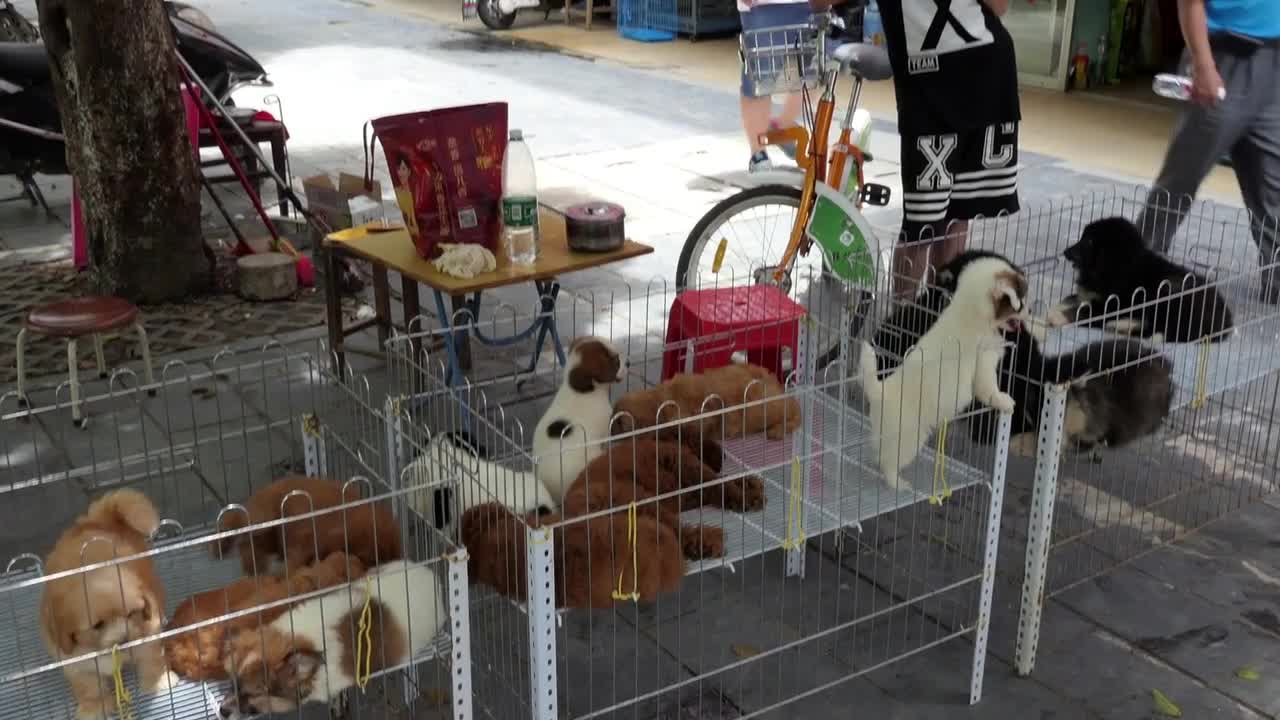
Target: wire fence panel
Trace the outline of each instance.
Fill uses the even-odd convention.
[[[0,579],[0,694],[3,718],[109,717],[117,713],[138,718],[205,718],[309,709],[326,700],[332,709],[388,717],[426,705],[444,716],[471,717],[467,555],[450,539],[402,510],[430,487],[402,485],[388,472],[393,424],[383,389],[363,376],[339,381],[323,347],[307,353],[273,343],[259,350],[221,353],[206,363],[170,363],[155,386],[141,387],[128,372],[119,372],[83,402],[89,421],[83,430],[73,427],[63,388],[52,392],[48,403],[22,409],[11,395],[0,401],[0,487],[8,562]]]
[[[815,368],[847,336],[844,312],[854,291],[831,277],[791,283],[810,290],[793,297],[722,277],[726,284],[679,295],[662,285],[578,292],[554,311],[567,344],[567,366],[555,363],[452,379],[444,352],[450,337],[429,330],[395,337],[388,344],[393,402],[407,411],[401,439],[405,478],[450,477],[419,509],[421,519],[466,546],[471,561],[474,680],[476,702],[492,717],[647,717],[672,711],[764,716],[868,672],[967,636],[981,648],[954,687],[961,697],[978,701],[994,578],[1010,420],[985,409],[943,414],[941,432],[921,435],[919,451],[904,449],[900,484],[890,488],[881,472],[880,445],[845,357]],[[592,406],[565,397],[600,348],[617,362],[592,382],[606,385],[604,428],[592,428]],[[507,306],[481,318],[460,314],[453,321],[486,336],[500,335],[526,322]],[[956,365],[935,357],[917,369],[940,387],[971,387]],[[974,443],[960,430],[973,418],[996,420],[990,444]],[[881,405],[907,403],[911,391],[899,389]],[[752,623],[749,642],[734,642],[744,621]]]

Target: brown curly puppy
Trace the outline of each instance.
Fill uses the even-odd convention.
[[[769,439],[781,439],[797,430],[801,421],[801,404],[794,398],[785,396],[783,387],[771,371],[755,365],[735,363],[696,374],[680,374],[654,387],[627,393],[614,405],[615,419],[611,430],[616,433],[652,426],[706,413],[713,413],[700,421],[678,425],[682,433],[699,432],[718,438],[736,438],[763,432]],[[672,434],[676,428],[672,427],[662,434]]]
[[[681,526],[680,512],[708,505],[738,512],[752,512],[764,509],[766,499],[761,478],[750,476],[719,483],[723,460],[722,448],[709,435],[700,437],[695,433],[682,433],[679,440],[664,437],[640,436],[615,441],[606,453],[591,461],[566,492],[562,508],[563,516],[571,518],[611,508],[624,508],[635,501],[639,514],[655,516],[659,523],[679,532],[686,557],[693,559],[721,557],[724,549],[723,529],[705,525]],[[650,499],[668,494],[672,496],[656,501]]]
[[[318,564],[300,569],[286,577],[266,575],[242,578],[225,587],[199,593],[188,598],[177,606],[166,628],[172,630],[215,618],[227,614],[283,600],[337,585],[362,577],[367,569],[360,559],[341,552],[334,552]],[[164,642],[164,650],[172,670],[185,679],[196,681],[216,681],[229,679],[224,660],[224,640],[231,632],[242,629],[256,629],[259,625],[270,623],[290,609],[294,603],[282,603],[266,609],[169,637]]]
[[[638,515],[635,522],[636,544],[634,550],[629,543],[628,522],[625,513],[570,522],[553,530],[556,608],[608,608],[617,603],[612,594],[620,586],[625,593],[636,592],[643,601],[653,601],[658,595],[678,589],[685,572],[685,562],[676,532],[651,516]],[[469,509],[461,520],[461,538],[470,555],[468,573],[471,582],[489,585],[501,594],[524,603],[527,599],[526,522],[498,503],[486,503]],[[560,516],[544,515],[539,520],[543,524],[560,522]]]
[[[213,551],[224,556],[234,547],[238,548],[244,573],[251,575],[271,572],[273,559],[282,559],[288,572],[305,567],[334,552],[343,551],[358,557],[367,568],[400,559],[403,555],[398,524],[387,503],[379,502],[364,504],[221,539]],[[298,476],[289,476],[275,481],[253,493],[244,503],[248,513],[232,511],[223,515],[218,530],[224,532],[262,523],[301,515],[361,500],[359,488],[353,484],[343,489],[343,484],[336,481]],[[296,491],[306,495],[291,495]]]

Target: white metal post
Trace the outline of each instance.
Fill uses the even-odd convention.
[[[402,400],[398,397],[388,397],[384,403],[387,481],[392,490],[399,491],[404,489],[401,481],[402,459],[402,433],[403,427],[401,416]],[[397,494],[392,504],[393,513],[399,520],[404,517],[402,512],[405,501],[403,494]]]
[[[302,417],[301,424],[304,454],[304,469],[307,476],[312,477],[324,477],[326,473],[323,445],[324,441],[320,429],[320,423],[317,415],[310,413],[305,413]]]
[[[527,608],[529,627],[529,648],[531,701],[533,720],[558,720],[556,648],[556,620],[553,534],[550,528],[527,528],[526,539],[527,585]]]
[[[1058,477],[1062,446],[1067,393],[1066,386],[1047,387],[1038,434],[1037,455],[1028,531],[1025,572],[1019,619],[1015,657],[1015,669],[1020,676],[1030,675],[1034,667],[1041,624]]]
[[[974,640],[974,658],[972,668],[970,704],[976,704],[981,700],[992,608],[1006,477],[1011,427],[1011,414],[1001,413],[999,417],[995,460],[992,472],[978,616]]]
[[[811,430],[815,408],[812,399],[812,390],[814,371],[810,364],[814,355],[809,347],[810,337],[809,329],[812,319],[807,315],[798,321],[797,342],[791,365],[796,378],[792,385],[792,392],[799,390],[802,422],[794,437],[794,456],[800,459],[800,482],[789,484],[788,493],[800,492],[800,498],[795,501],[797,505],[794,533],[797,538],[787,538],[793,540],[802,537],[807,526],[806,510],[808,502],[808,489],[812,470],[813,440]],[[785,575],[789,577],[803,577],[805,572],[806,542],[799,542],[787,551]],[[788,511],[788,521],[791,524],[790,505]]]
[[[454,720],[472,720],[472,687],[469,618],[469,590],[468,567],[469,556],[465,548],[461,548],[447,557],[449,568],[449,608],[451,627],[451,690]]]

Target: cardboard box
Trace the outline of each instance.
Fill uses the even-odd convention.
[[[371,189],[366,191],[363,177],[339,172],[337,184],[327,175],[317,175],[304,179],[303,183],[308,209],[329,224],[332,232],[383,219],[384,213],[380,183],[374,180]],[[323,239],[323,235],[313,230],[312,247],[318,247]]]

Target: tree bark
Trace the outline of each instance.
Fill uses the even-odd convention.
[[[96,291],[144,303],[177,300],[206,288],[210,274],[201,232],[199,169],[188,138],[172,31],[162,0],[39,0],[39,24],[49,56],[66,140],[68,165],[77,180],[88,236],[88,248]]]

